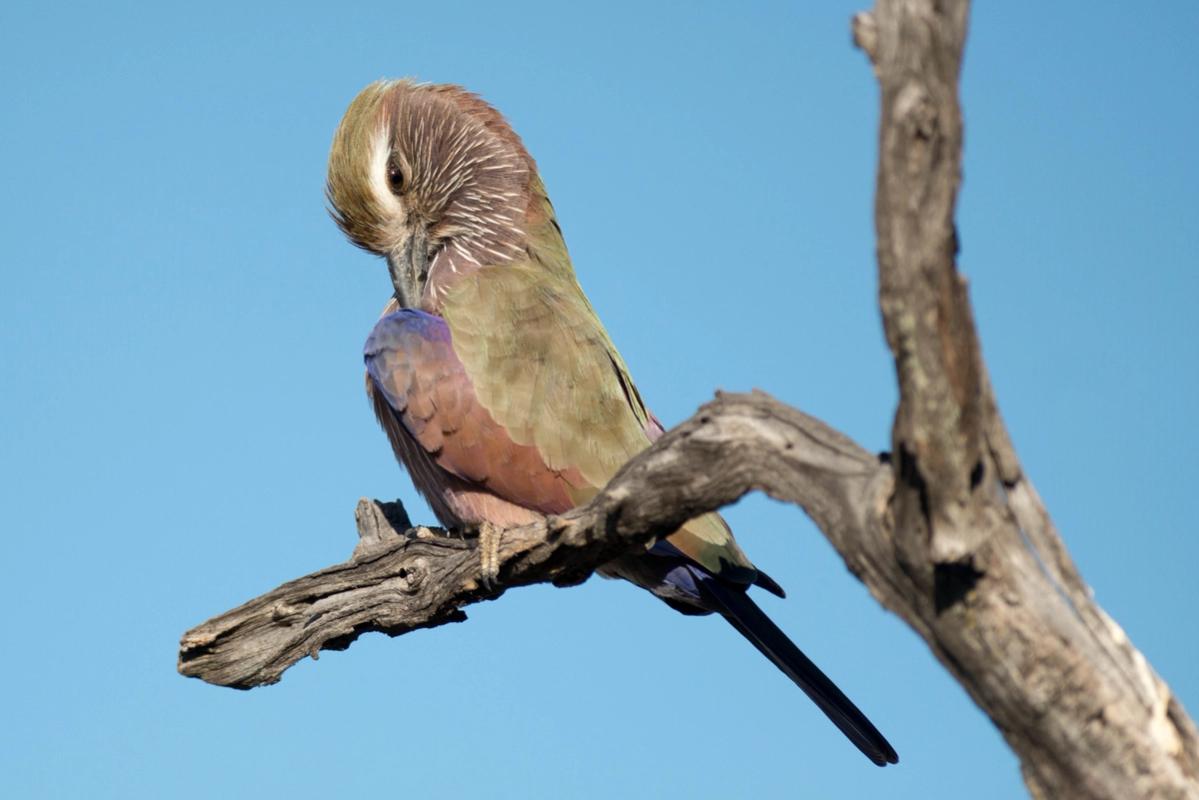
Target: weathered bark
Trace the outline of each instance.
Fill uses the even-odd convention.
[[[957,273],[954,210],[961,171],[962,125],[957,90],[968,12],[966,0],[879,0],[874,11],[854,18],[855,41],[870,57],[881,87],[880,153],[875,206],[880,303],[887,339],[895,361],[901,398],[893,426],[895,489],[889,503],[899,597],[882,599],[917,629],[943,663],[998,726],[1021,761],[1026,783],[1034,796],[1048,798],[1199,797],[1199,753],[1194,726],[1165,685],[1114,622],[1093,601],[1012,448],[983,365],[965,280]]]
[[[876,204],[880,306],[900,388],[891,459],[878,459],[826,425],[762,394],[720,396],[629,463],[594,501],[563,516],[505,532],[499,554],[502,587],[549,581],[562,585],[582,581],[601,563],[755,489],[803,507],[874,596],[913,627],[998,727],[1019,757],[1029,791],[1037,798],[1199,798],[1199,734],[1177,700],[1119,628],[1095,603],[1014,453],[983,364],[965,282],[956,270],[955,210],[963,127],[956,93],[969,5],[964,0],[879,0],[874,11],[854,18],[854,38],[871,59],[881,87],[880,155]],[[285,668],[306,655],[346,647],[363,631],[398,633],[464,619],[462,606],[499,594],[483,588],[477,542],[424,528],[411,529],[399,506],[362,501],[358,509],[360,543],[350,561],[290,582],[188,632],[181,642],[179,669],[184,674],[240,689],[277,681]]]
[[[883,490],[890,485],[890,471],[878,459],[823,423],[760,393],[745,395],[721,395],[628,464],[592,502],[557,518],[504,531],[499,548],[499,585],[505,589],[545,581],[567,586],[585,580],[598,565],[675,528],[697,514],[726,505],[754,489],[799,505],[836,541],[851,543],[863,537],[868,518],[881,507]],[[212,683],[244,689],[277,681],[288,666],[323,649],[345,649],[361,632],[378,631],[392,635],[465,619],[461,606],[499,595],[483,586],[478,541],[423,527],[411,528],[400,504],[361,500],[356,511],[360,540],[350,560],[285,584],[185,633],[180,644],[179,671]]]

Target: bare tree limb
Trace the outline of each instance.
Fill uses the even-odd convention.
[[[1062,798],[1199,797],[1199,755],[1194,724],[1117,625],[1094,603],[1031,484],[1021,471],[984,369],[965,280],[957,273],[954,210],[961,171],[962,125],[957,90],[968,12],[966,0],[878,0],[874,11],[854,18],[855,40],[870,57],[881,88],[880,155],[875,206],[880,303],[887,337],[895,362],[901,397],[893,428],[895,492],[888,504],[906,603],[891,605],[925,637],[937,656],[995,722],[1020,758],[1027,786],[1035,797]]]
[[[880,603],[906,620],[994,722],[1019,757],[1027,786],[1036,798],[1199,798],[1199,734],[1180,704],[1115,622],[1096,605],[1011,446],[983,361],[965,281],[957,271],[954,212],[961,171],[962,125],[957,90],[968,12],[966,0],[878,0],[875,10],[854,17],[854,40],[869,56],[881,88],[880,155],[875,206],[880,307],[901,393],[892,431],[894,457],[880,460],[824,424],[763,394],[722,395],[626,465],[594,501],[557,518],[504,532],[500,550],[500,580],[504,588],[549,581],[562,585],[583,581],[598,565],[676,529],[683,521],[757,490],[802,507]],[[350,561],[297,579],[189,631],[180,642],[179,671],[238,689],[271,683],[301,657],[348,646],[363,632],[401,633],[464,619],[463,606],[498,595],[484,589],[476,541],[410,525],[398,505],[362,501],[357,509],[360,541]]]
[[[882,490],[890,484],[890,473],[877,459],[828,426],[761,393],[721,396],[629,463],[593,501],[562,516],[503,532],[500,549],[500,582],[504,588],[551,581],[563,586],[583,581],[601,564],[676,528],[695,515],[721,507],[756,489],[800,506],[831,536],[846,543],[862,538],[870,509],[881,509]],[[278,681],[283,671],[303,657],[327,649],[344,649],[363,632],[376,631],[392,635],[465,619],[462,606],[499,595],[484,589],[476,542],[426,528],[411,528],[400,505],[363,500],[356,511],[360,540],[351,560],[287,583],[187,632],[180,641],[179,672],[220,685],[249,688]]]

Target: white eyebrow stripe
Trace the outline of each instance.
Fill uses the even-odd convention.
[[[388,176],[390,153],[390,136],[386,125],[380,125],[372,136],[370,145],[369,185],[373,196],[385,213],[398,214],[403,210],[398,199],[392,191],[388,182]]]

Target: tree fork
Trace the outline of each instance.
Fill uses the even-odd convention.
[[[557,517],[504,532],[499,555],[502,588],[545,582],[567,585],[585,580],[598,565],[756,490],[803,508],[874,597],[910,625],[1000,730],[1017,755],[1033,798],[1199,798],[1199,733],[1175,696],[1093,598],[1015,454],[986,373],[964,278],[958,273],[954,212],[961,171],[962,121],[957,89],[968,16],[966,0],[878,0],[875,9],[853,18],[853,40],[869,57],[881,88],[880,153],[875,209],[880,308],[901,394],[893,425],[893,456],[879,459],[827,425],[762,393],[721,395],[628,463],[592,502]],[[411,525],[399,505],[363,500],[357,508],[359,542],[350,560],[285,584],[183,634],[178,671],[220,685],[245,688],[276,682],[292,663],[326,649],[345,649],[363,632],[402,633],[466,619],[462,607],[503,593],[484,589],[475,541]]]

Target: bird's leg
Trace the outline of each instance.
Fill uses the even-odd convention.
[[[485,521],[478,525],[478,546],[480,557],[483,586],[489,591],[494,589],[498,586],[499,560],[499,554],[503,528]]]

